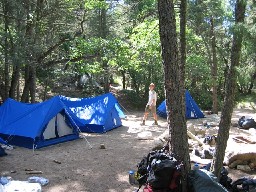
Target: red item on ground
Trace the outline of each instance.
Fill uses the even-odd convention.
[[[143,192],[153,192],[153,190],[150,185],[147,184],[143,190]]]

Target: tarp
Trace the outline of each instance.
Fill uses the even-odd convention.
[[[191,172],[190,174],[190,178],[192,181],[193,187],[195,192],[228,192],[221,184],[217,182],[217,178],[210,172],[206,170],[202,169],[198,170],[196,170]]]
[[[38,148],[62,142],[79,138],[77,127],[71,126],[71,121],[70,117],[67,113],[67,109],[58,95],[46,101],[41,103],[31,104],[18,102],[10,98],[5,101],[0,107],[0,136],[5,139],[8,143],[29,148]],[[63,116],[64,123],[58,120]],[[48,125],[50,121],[52,125]],[[64,131],[62,128],[68,129]],[[66,121],[67,125],[64,125]]]
[[[194,100],[190,94],[188,90],[186,90],[185,93],[185,100],[186,108],[185,110],[186,114],[186,118],[188,119],[192,119],[203,118],[204,116],[204,115]],[[167,117],[166,108],[166,100],[164,100],[159,106],[157,109],[157,114],[162,117],[166,118]]]
[[[121,118],[124,118],[125,116],[120,107],[117,100],[111,93],[107,93],[99,96],[87,98],[74,98],[66,97],[62,96],[61,98],[64,104],[69,108],[71,117],[74,121],[73,123],[80,128],[81,131],[84,132],[103,133],[118,127],[122,126]]]

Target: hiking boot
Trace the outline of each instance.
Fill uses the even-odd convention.
[[[158,125],[158,122],[156,121],[151,125]]]
[[[144,119],[140,125],[145,125],[145,121]]]

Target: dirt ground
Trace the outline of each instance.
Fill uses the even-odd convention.
[[[151,118],[146,122],[146,126],[141,127],[140,124],[143,114],[142,112],[131,112],[126,114],[128,119],[123,120],[123,126],[103,134],[84,134],[86,138],[93,148],[91,150],[85,139],[81,139],[47,147],[33,151],[25,148],[16,147],[12,150],[7,150],[8,155],[0,158],[0,174],[10,176],[15,180],[19,180],[23,181],[32,175],[27,175],[25,169],[31,169],[43,172],[42,174],[36,175],[49,179],[49,185],[41,187],[44,192],[129,192],[134,191],[135,187],[129,184],[128,179],[128,171],[136,168],[137,163],[146,155],[154,145],[154,140],[139,140],[136,135],[142,131],[151,131],[154,138],[163,133],[167,128],[166,119],[159,118],[159,126],[151,126],[153,119]],[[254,111],[245,109],[236,109],[234,113],[232,121],[237,122],[238,118],[243,115],[256,118]],[[246,173],[238,170],[230,170],[230,177],[237,178],[248,175],[255,176],[255,172]],[[241,131],[236,128],[231,128],[231,134],[247,134],[246,131]],[[202,123],[203,119],[191,120],[188,122],[196,125]],[[101,144],[105,145],[106,149],[100,149]],[[54,162],[54,160],[61,162],[61,164]]]

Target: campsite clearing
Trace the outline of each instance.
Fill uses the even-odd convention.
[[[159,122],[159,126],[151,126],[153,119],[149,119],[144,127],[139,125],[143,116],[143,112],[133,112],[127,115],[127,119],[123,120],[123,126],[103,134],[98,134],[94,133],[88,134],[84,134],[93,147],[91,150],[84,139],[80,139],[68,142],[58,144],[35,150],[17,147],[12,150],[6,150],[8,155],[0,158],[0,171],[1,175],[6,175],[10,176],[15,180],[26,180],[30,175],[26,175],[28,169],[43,172],[37,176],[49,178],[49,185],[42,187],[43,191],[52,192],[96,192],[100,191],[109,192],[129,192],[135,189],[128,182],[128,171],[132,169],[136,169],[136,164],[139,163],[143,156],[147,154],[154,145],[154,140],[141,140],[137,139],[137,134],[143,131],[151,131],[154,138],[160,135],[167,129],[167,124],[165,119],[160,118]],[[237,122],[238,118],[243,115],[256,117],[252,110],[239,109],[234,111],[233,122]],[[235,179],[244,176],[251,176],[256,174],[252,171],[247,173],[239,170],[230,170],[229,176]],[[198,119],[196,120],[189,120],[189,122],[196,125],[205,119]],[[231,134],[238,134],[238,128],[232,127]],[[240,131],[239,134],[243,136],[245,131]],[[105,149],[100,146],[104,145]]]

